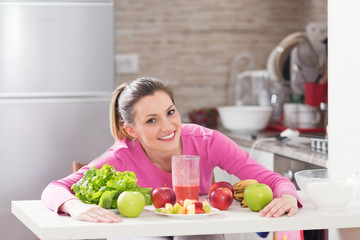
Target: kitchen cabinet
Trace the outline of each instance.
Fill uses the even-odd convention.
[[[259,163],[271,170],[274,170],[274,155],[273,153],[261,150],[255,150],[253,156]],[[227,172],[223,170],[218,167],[216,167],[214,171],[214,175],[215,181],[226,181],[232,183],[230,184],[234,184],[239,181],[240,181],[240,179],[233,175],[228,174]],[[241,148],[249,152],[250,148],[243,146],[240,145]]]

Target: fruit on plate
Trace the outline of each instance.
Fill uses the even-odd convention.
[[[165,207],[166,202],[167,203],[171,203],[173,206],[176,202],[176,195],[173,189],[172,189],[168,187],[159,187],[161,188],[156,188],[152,193],[152,201],[155,208],[160,208]]]
[[[177,202],[173,205],[170,203],[166,203],[164,208],[156,208],[155,211],[160,213],[171,214],[198,214],[209,213],[211,212],[211,208],[210,204],[206,201],[201,202],[201,201],[189,199],[184,199],[186,200],[181,200]]]
[[[256,184],[251,184],[247,186],[244,192],[244,199],[245,203],[252,211],[256,211],[256,212],[261,210],[268,204],[272,201],[273,197],[273,193],[271,189],[268,185],[260,183],[254,183]]]
[[[119,211],[122,216],[131,218],[139,216],[143,210],[145,206],[145,199],[144,195],[140,192],[134,191],[123,191],[119,196],[117,200],[117,206]]]
[[[220,182],[216,182],[212,184],[209,190],[209,196],[210,196],[212,191],[218,188],[224,187],[227,188],[232,191],[233,196],[234,195],[234,191],[233,187],[229,182],[223,181],[218,181]]]
[[[233,185],[234,195],[234,199],[240,202],[242,202],[244,198],[244,194],[245,188],[251,184],[258,183],[258,181],[254,179],[245,179],[238,182]]]
[[[205,211],[205,213],[210,213],[211,211],[211,207],[208,201],[204,201],[203,204],[203,208]]]
[[[219,209],[220,210],[225,210],[229,208],[233,201],[233,195],[231,191],[227,188],[223,188],[225,187],[221,188],[218,188],[212,191],[209,197],[210,204],[215,208]]]

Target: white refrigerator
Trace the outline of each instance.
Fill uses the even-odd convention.
[[[114,1],[48,1],[43,1],[0,1],[0,161],[1,167],[0,182],[2,186],[0,192],[0,238],[9,240],[26,239],[35,239],[34,235],[18,220],[11,213],[11,201],[39,199],[44,188],[49,182],[66,176],[71,173],[71,161],[89,162],[107,150],[113,142],[109,126],[109,104],[114,85]]]

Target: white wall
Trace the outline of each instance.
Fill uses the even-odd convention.
[[[340,1],[334,0],[329,0],[329,99],[329,168],[335,172],[347,173],[360,168],[360,147],[359,143],[360,131],[360,116],[359,112],[360,106],[360,46],[360,2],[355,0],[344,0]]]
[[[360,98],[360,32],[360,2],[356,0],[328,0],[329,57],[329,157],[329,170],[334,174],[349,174],[356,169],[360,169],[360,116],[359,112]],[[353,229],[330,232],[330,239],[358,239],[360,234],[360,228]]]

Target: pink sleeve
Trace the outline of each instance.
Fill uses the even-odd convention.
[[[106,163],[114,166],[117,170],[121,169],[121,164],[117,157],[115,156],[114,152],[110,149],[93,161],[86,166],[82,167],[79,171],[75,172],[64,178],[50,183],[47,186],[43,191],[41,197],[42,202],[51,210],[59,214],[64,214],[59,211],[60,206],[67,201],[74,199],[79,199],[75,197],[73,191],[71,190],[71,186],[82,178],[85,172],[93,166],[99,169]]]
[[[209,145],[208,151],[211,152],[212,158],[216,165],[229,173],[234,175],[241,179],[256,179],[258,182],[267,184],[273,191],[274,197],[278,198],[285,194],[290,194],[297,198],[299,207],[303,206],[302,205],[296,189],[293,183],[288,179],[266,168],[250,157],[248,153],[240,148],[236,143],[229,138],[219,132],[216,131]]]
[[[49,183],[42,193],[41,198],[42,202],[51,210],[60,214],[62,214],[63,213],[59,212],[59,207],[64,203],[72,199],[78,199],[78,198],[74,196],[73,192],[71,190],[71,186],[75,183],[80,179],[81,179],[84,173],[91,167],[87,166],[86,166],[82,168],[77,172],[72,174],[60,180]]]

